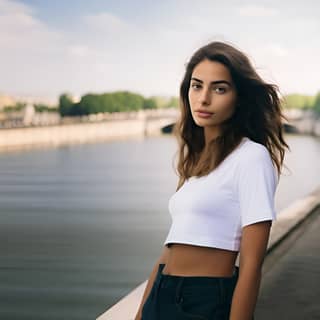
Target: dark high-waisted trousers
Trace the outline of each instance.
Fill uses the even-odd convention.
[[[159,264],[158,271],[151,291],[144,304],[142,311],[142,320],[198,320],[228,320],[229,316],[233,292],[238,278],[239,269],[236,265],[234,275],[230,277],[192,276],[182,276],[161,274],[165,264]]]

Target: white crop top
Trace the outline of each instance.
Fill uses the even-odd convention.
[[[170,197],[168,206],[172,221],[171,227],[164,244],[175,243],[181,243],[239,251],[242,232],[242,227],[256,222],[276,219],[276,213],[274,203],[275,190],[278,184],[278,176],[267,148],[263,145],[255,142],[245,136],[238,147],[230,153],[218,167],[207,175],[202,177],[192,177],[187,180],[180,189]]]

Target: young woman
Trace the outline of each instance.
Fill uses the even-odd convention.
[[[179,143],[179,154],[177,168],[179,180],[176,192],[169,199],[169,210],[172,217],[172,224],[164,245],[162,253],[155,265],[148,282],[135,320],[151,320],[192,319],[213,320],[252,320],[257,299],[261,277],[261,271],[269,237],[269,233],[272,221],[276,219],[274,204],[274,197],[284,158],[285,148],[290,148],[283,139],[281,118],[285,118],[281,111],[277,86],[263,81],[254,69],[246,55],[231,45],[221,42],[212,42],[197,50],[187,64],[185,74],[180,87],[181,118],[173,129]],[[239,265],[235,265],[239,253]]]

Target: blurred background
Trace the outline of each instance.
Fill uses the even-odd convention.
[[[320,42],[316,41],[320,30],[320,3],[313,1],[179,1],[82,1],[0,0],[0,297],[0,319],[93,319],[110,307],[147,278],[161,250],[171,222],[168,210],[168,200],[176,188],[177,176],[173,169],[177,143],[169,132],[178,117],[178,91],[186,63],[195,49],[211,41],[226,41],[246,52],[259,74],[267,81],[278,84],[283,97],[283,106],[289,122],[285,124],[285,138],[291,149],[285,156],[285,165],[276,196],[276,209],[280,211],[318,187],[320,179],[320,75]]]

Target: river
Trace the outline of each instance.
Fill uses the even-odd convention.
[[[171,135],[134,140],[66,146],[57,148],[33,149],[0,154],[0,195],[0,319],[42,319],[94,319],[147,278],[160,251],[170,226],[170,218],[167,206],[168,200],[175,189],[177,180],[173,168],[173,159],[177,144]],[[289,169],[284,171],[276,195],[276,210],[280,211],[295,200],[307,194],[320,184],[320,139],[308,136],[285,135],[292,151],[286,155],[285,162]]]

